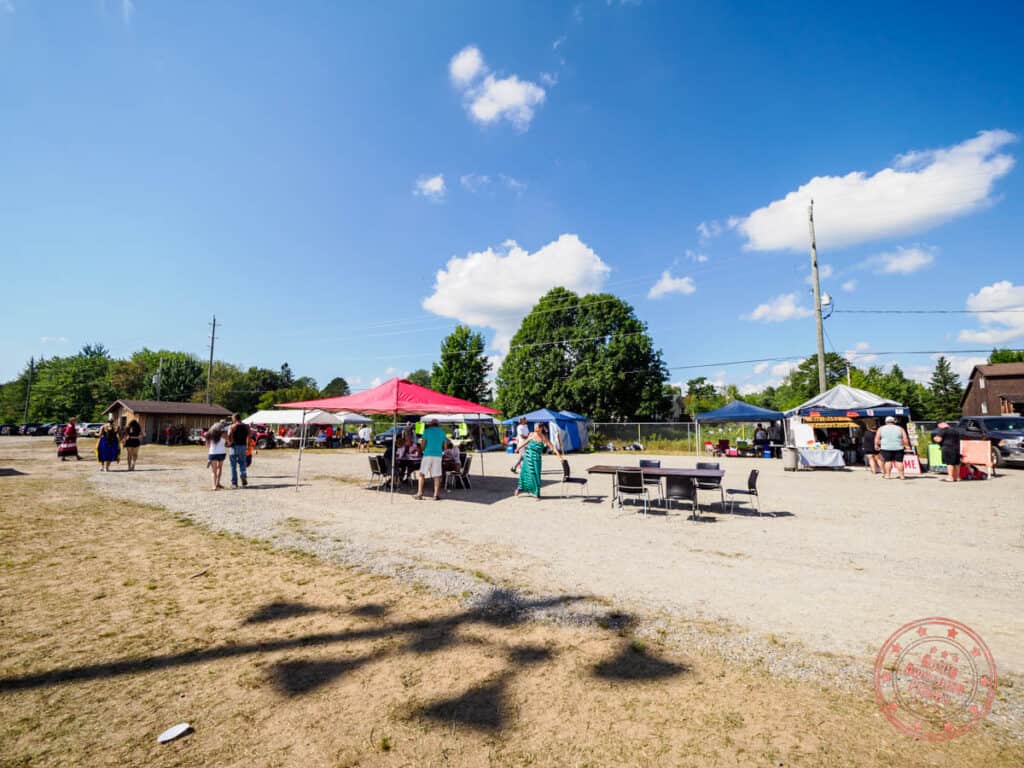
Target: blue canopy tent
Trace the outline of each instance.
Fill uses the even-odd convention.
[[[585,447],[589,441],[587,425],[588,419],[584,416],[568,411],[555,411],[546,409],[540,409],[505,420],[502,424],[509,425],[516,425],[521,418],[525,418],[532,431],[537,422],[548,425],[552,442],[558,440],[560,449],[564,452],[578,451]]]
[[[776,421],[784,421],[784,413],[763,408],[739,400],[735,400],[720,408],[712,411],[694,415],[694,419],[697,424],[697,451],[699,454],[701,445],[700,428],[702,423],[724,423]]]

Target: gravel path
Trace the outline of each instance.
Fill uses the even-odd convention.
[[[146,447],[139,472],[101,473],[81,466],[101,492],[167,508],[211,526],[412,581],[471,601],[498,586],[538,594],[589,595],[591,604],[552,612],[552,618],[565,621],[591,620],[595,605],[612,606],[642,619],[635,631],[687,648],[707,649],[735,661],[760,665],[772,673],[818,684],[860,688],[869,685],[874,655],[889,634],[904,623],[925,616],[948,616],[975,628],[989,645],[1005,683],[991,719],[1024,733],[1024,698],[1019,677],[1024,670],[1024,582],[1022,576],[1024,471],[1009,471],[992,482],[949,485],[933,477],[887,482],[860,472],[783,472],[779,462],[725,459],[726,486],[743,486],[750,467],[760,468],[764,505],[780,516],[704,514],[705,523],[688,520],[686,511],[643,517],[635,508],[615,509],[608,504],[609,478],[597,477],[590,482],[591,498],[562,500],[554,473],[544,501],[510,497],[514,482],[505,455],[486,456],[486,477],[476,477],[473,492],[454,491],[441,502],[415,501],[408,492],[389,497],[365,489],[367,458],[360,454],[310,451],[304,454],[301,489],[295,490],[295,452],[265,451],[257,457],[248,490],[211,492],[201,450]],[[573,456],[574,475],[600,460],[598,456]],[[665,466],[693,466],[693,458],[665,457]],[[631,463],[629,455],[616,455],[616,462]]]

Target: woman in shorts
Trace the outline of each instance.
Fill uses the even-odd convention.
[[[876,431],[874,422],[868,422],[865,426],[861,441],[862,451],[867,461],[868,470],[873,474],[882,474],[882,465],[879,451],[875,446]]]
[[[206,433],[206,443],[208,451],[208,465],[211,470],[214,490],[224,489],[221,483],[221,476],[225,459],[227,455],[227,449],[225,435],[221,424],[217,423]]]
[[[134,471],[137,462],[141,440],[141,435],[142,431],[139,422],[133,418],[126,427],[124,445],[126,451],[128,467],[129,471]]]

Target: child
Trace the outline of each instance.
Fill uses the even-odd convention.
[[[250,430],[247,442],[246,459],[246,468],[251,467],[253,459],[254,453],[257,452],[255,439],[251,430]]]

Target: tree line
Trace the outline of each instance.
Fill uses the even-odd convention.
[[[742,395],[736,386],[717,387],[704,376],[688,380],[684,388],[670,385],[666,366],[647,329],[630,304],[611,294],[578,295],[560,286],[543,295],[519,326],[497,371],[485,351],[484,336],[460,324],[441,341],[437,363],[407,374],[410,381],[473,402],[491,404],[509,416],[545,407],[580,412],[598,421],[654,421],[690,418],[738,399],[775,410],[785,411],[818,394],[817,356],[806,357],[779,385]],[[0,385],[0,422],[18,422],[24,418],[27,392],[29,421],[62,421],[72,416],[95,421],[115,399],[155,399],[203,402],[207,394],[206,366],[189,352],[141,349],[126,359],[114,359],[102,344],[90,344],[72,355],[30,362],[16,379]],[[829,387],[845,382],[906,405],[916,419],[958,419],[963,386],[946,357],[939,358],[928,386],[908,378],[899,366],[860,368],[834,352],[826,355],[826,381]],[[286,362],[277,369],[242,367],[215,360],[209,387],[210,401],[245,415],[284,402],[350,394],[349,384],[339,375],[321,389],[311,376],[295,377]],[[1024,351],[995,349],[989,362],[1024,361]]]

